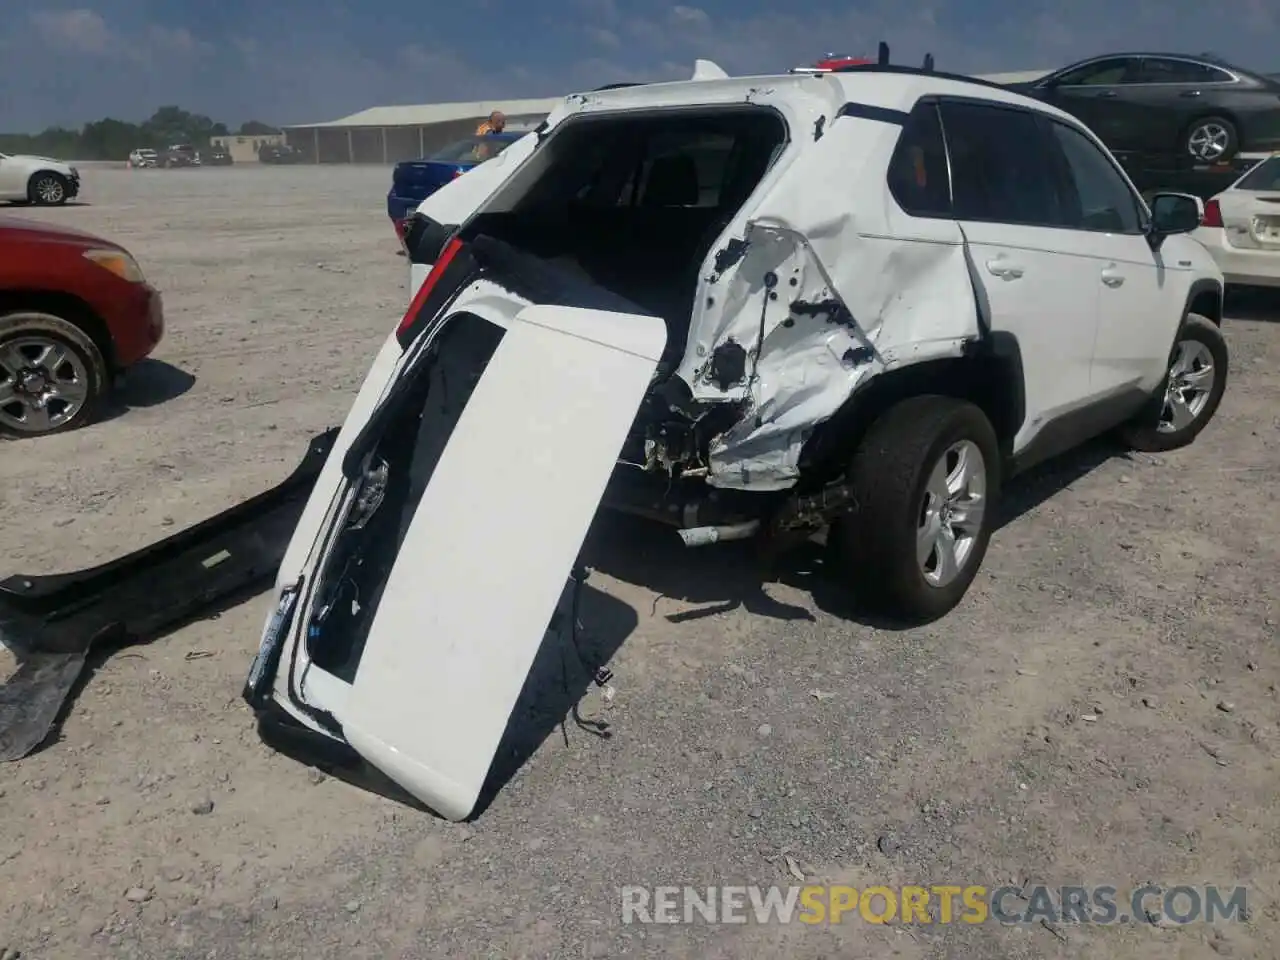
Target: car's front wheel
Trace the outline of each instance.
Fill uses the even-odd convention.
[[[907,622],[927,622],[943,616],[961,601],[981,566],[992,531],[1000,487],[1000,455],[995,431],[985,414],[972,403],[944,396],[922,396],[903,400],[874,422],[853,456],[848,475],[856,507],[831,530],[836,557],[863,604]]]
[[[39,205],[60,205],[65,203],[69,197],[68,181],[58,173],[50,171],[42,171],[33,175],[28,184],[28,198],[31,203]]]
[[[91,338],[75,324],[51,314],[22,311],[0,316],[0,435],[29,438],[72,430],[92,420],[100,406],[108,385],[107,367],[101,351]]]
[[[1215,414],[1226,389],[1229,360],[1228,349],[1220,329],[1210,320],[1197,314],[1189,314],[1177,336],[1170,358],[1165,379],[1150,402],[1132,421],[1121,428],[1122,439],[1133,449],[1146,452],[1161,452],[1183,447],[1193,442]]]

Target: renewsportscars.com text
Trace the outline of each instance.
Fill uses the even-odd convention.
[[[1179,885],[1164,887],[1147,884],[1123,892],[1115,886],[1007,886],[991,888],[982,885],[874,886],[859,888],[843,885],[771,886],[689,886],[623,887],[621,893],[621,922],[650,924],[709,923],[713,924],[774,923],[836,924],[849,921],[913,924],[996,923],[1011,925],[1039,922],[1108,924],[1171,922],[1175,924],[1237,922],[1248,918],[1247,888]]]

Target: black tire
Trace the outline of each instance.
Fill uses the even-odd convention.
[[[848,473],[856,508],[832,526],[833,557],[864,607],[910,623],[932,622],[952,610],[965,595],[985,556],[999,503],[1001,463],[996,433],[985,414],[974,404],[949,397],[928,395],[906,399],[887,411],[872,425],[853,456]],[[949,450],[966,440],[981,453],[985,475],[984,509],[956,578],[942,585],[930,582],[917,557],[917,543],[930,475]]]
[[[38,171],[29,178],[27,194],[29,202],[36,205],[47,206],[65,205],[70,195],[69,184],[66,178],[53,171]]]
[[[1215,414],[1226,389],[1229,367],[1229,354],[1222,332],[1213,322],[1198,314],[1189,314],[1175,339],[1165,376],[1151,400],[1136,417],[1120,429],[1121,439],[1133,449],[1144,452],[1161,452],[1185,447],[1194,441]],[[1175,426],[1171,416],[1171,401],[1168,391],[1169,382],[1184,343],[1199,344],[1206,348],[1212,359],[1212,378],[1203,405],[1187,404],[1195,413],[1191,420],[1180,427],[1161,429],[1161,421],[1167,421],[1170,428]]]
[[[1219,116],[1208,116],[1199,118],[1192,122],[1184,132],[1180,146],[1181,154],[1201,163],[1225,162],[1233,158],[1239,149],[1239,136],[1235,124],[1229,119]],[[1221,152],[1213,156],[1205,156],[1203,146],[1206,142],[1206,131],[1219,132],[1225,136],[1225,142],[1221,146]],[[1215,135],[1214,144],[1219,139]]]
[[[0,435],[21,438],[31,438],[74,430],[94,420],[100,411],[110,382],[106,363],[101,350],[80,327],[60,317],[36,311],[19,311],[0,316]],[[69,416],[55,416],[56,421],[47,428],[24,428],[15,422],[26,415],[19,400],[11,400],[6,404],[4,387],[13,385],[14,372],[7,368],[13,363],[6,349],[24,344],[23,351],[29,355],[35,353],[33,342],[40,339],[62,347],[75,359],[54,372],[64,383],[83,382],[85,398]],[[67,370],[74,370],[75,380],[66,378]],[[59,404],[64,413],[70,408]]]

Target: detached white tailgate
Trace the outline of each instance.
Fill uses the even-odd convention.
[[[349,696],[337,714],[346,738],[360,754],[419,799],[449,819],[464,819],[472,812],[509,719],[666,341],[665,324],[655,317],[551,306],[530,306],[521,311],[503,337],[465,407],[422,496],[382,596]]]

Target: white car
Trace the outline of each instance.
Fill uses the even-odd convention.
[[[80,176],[75,167],[53,159],[32,156],[0,154],[0,201],[25,202],[41,205],[59,205],[77,196],[80,190]]]
[[[1211,419],[1224,392],[1229,358],[1220,331],[1223,276],[1191,233],[1203,212],[1198,198],[1163,193],[1149,210],[1106,148],[1071,115],[993,85],[921,70],[872,65],[831,72],[664,83],[568,96],[538,130],[422,203],[405,240],[421,282],[402,323],[380,350],[331,451],[280,567],[276,600],[244,693],[262,718],[340,758],[366,761],[441,815],[458,820],[472,813],[535,655],[554,621],[574,633],[582,541],[601,504],[667,521],[692,546],[751,536],[802,536],[828,526],[849,587],[867,602],[914,621],[937,618],[959,603],[981,565],[1009,476],[1113,427],[1143,451],[1186,446]]]
[[[129,165],[133,168],[140,168],[144,169],[157,167],[159,162],[158,154],[156,150],[149,148],[138,148],[131,152],[129,158]]]
[[[1261,161],[1228,188],[1207,202],[1202,224],[1193,234],[1207,249],[1223,272],[1228,284],[1273,287],[1280,287],[1280,153]]]

